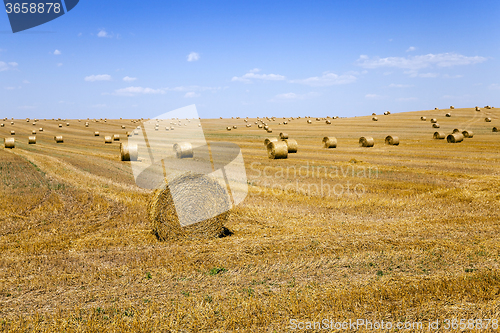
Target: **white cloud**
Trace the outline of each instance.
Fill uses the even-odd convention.
[[[25,110],[30,110],[38,108],[35,106],[31,106],[25,105],[23,106],[19,106],[18,109]]]
[[[115,90],[114,95],[131,96],[142,94],[144,95],[151,94],[165,94],[165,90],[163,89],[156,89],[140,87],[132,87],[134,86]]]
[[[231,81],[237,81],[241,82],[250,83],[252,79],[266,80],[273,81],[278,81],[285,80],[286,77],[278,74],[256,74],[255,69],[239,77],[233,77]]]
[[[106,37],[110,38],[113,36],[109,34],[108,34],[105,29],[101,29],[97,35],[99,37],[105,38]]]
[[[488,88],[492,90],[500,90],[500,84],[490,84]]]
[[[106,74],[102,75],[92,75],[85,77],[85,79],[84,80],[89,82],[100,81],[109,81],[111,80],[111,76]]]
[[[261,71],[261,69],[257,68],[255,68],[251,70],[250,69],[249,73],[257,73]]]
[[[391,67],[414,70],[435,66],[440,67],[449,67],[461,65],[469,65],[483,62],[487,60],[485,57],[477,56],[470,57],[454,53],[443,53],[439,54],[431,54],[415,56],[378,58],[378,57],[371,58],[366,55],[361,55],[357,61],[357,64],[362,67],[371,69],[385,67]]]
[[[3,71],[14,69],[19,65],[15,62],[10,62],[8,63],[0,61],[0,72]]]
[[[132,82],[136,80],[138,78],[128,77],[130,76],[125,76],[123,79],[123,81],[130,82]]]
[[[389,87],[394,88],[404,88],[413,87],[413,85],[399,84],[390,84]]]
[[[57,66],[59,67],[63,66],[63,63],[58,63]]]
[[[319,94],[315,92],[310,92],[306,94],[298,94],[291,92],[289,93],[285,93],[276,95],[272,101],[274,101],[274,99],[283,100],[301,100],[314,97],[319,96]]]
[[[81,32],[77,35],[79,37],[83,35]]]
[[[198,97],[201,95],[194,92],[188,92],[183,96],[186,98],[191,98]]]
[[[97,105],[93,105],[90,107],[95,108],[104,108],[108,106],[105,104],[95,104]]]
[[[27,80],[23,80],[22,83],[26,84],[30,84],[31,83]]]
[[[4,89],[9,90],[14,90],[17,88],[15,87],[4,87]]]
[[[404,74],[408,74],[411,77],[431,78],[435,78],[439,76],[439,74],[430,72],[428,73],[419,73],[419,72],[415,70],[412,70],[408,71],[404,71]]]
[[[187,57],[187,61],[189,62],[196,61],[200,59],[200,55],[199,54],[195,52],[191,52]]]
[[[187,91],[211,91],[213,92],[227,88],[227,87],[221,88],[223,87],[207,87],[199,86],[193,85],[195,86],[181,86],[170,88],[165,88],[165,90],[172,91],[182,92]]]
[[[407,98],[398,98],[397,101],[415,101],[419,99],[415,97],[409,97]]]
[[[411,46],[405,51],[407,52],[411,52],[416,50],[417,48],[413,46]]]
[[[367,94],[366,93],[365,98],[370,99],[380,99],[384,98],[383,96],[375,94]]]
[[[334,85],[347,84],[355,82],[357,78],[354,75],[350,74],[339,75],[329,72],[325,72],[322,76],[318,77],[312,77],[304,79],[294,80],[288,81],[292,83],[296,83],[305,84],[311,86],[329,86]]]
[[[60,51],[56,49],[53,53],[55,55],[61,55],[61,52]]]

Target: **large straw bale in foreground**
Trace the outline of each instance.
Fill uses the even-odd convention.
[[[215,238],[223,236],[225,230],[224,224],[227,220],[229,213],[230,204],[226,190],[215,180],[203,175],[189,174],[178,177],[168,183],[168,185],[156,190],[153,194],[148,207],[148,215],[152,230],[159,240],[172,240],[186,238],[190,239],[211,238]],[[186,217],[187,222],[185,226],[181,226],[178,216],[180,215]],[[201,217],[206,216],[207,218],[203,221],[192,224],[188,222],[197,220]],[[225,210],[225,212],[214,217],[211,216]]]

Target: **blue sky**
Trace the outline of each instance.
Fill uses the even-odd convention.
[[[12,34],[6,12],[0,16],[0,117],[76,118],[99,117],[151,117],[194,103],[201,117],[270,116],[354,116],[386,111],[399,112],[449,106],[468,107],[500,104],[499,24],[500,2],[496,1],[167,1],[112,1],[82,0],[72,11],[53,21],[24,32]]]

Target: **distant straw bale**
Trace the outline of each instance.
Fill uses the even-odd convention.
[[[185,158],[192,158],[194,154],[192,144],[187,142],[183,142],[181,143],[177,143],[173,145],[173,149],[176,154],[176,157],[180,159]]]
[[[324,148],[336,148],[337,146],[337,139],[334,137],[324,137],[322,143],[323,141]]]
[[[138,147],[139,146],[126,143],[121,143],[120,146],[120,150],[121,160],[124,161],[137,161],[138,157]]]
[[[390,135],[385,138],[385,144],[390,145],[399,145],[399,137],[395,136],[390,136]]]
[[[447,142],[450,143],[459,143],[463,141],[464,137],[465,136],[461,133],[452,133],[454,134],[449,134],[447,137]]]
[[[373,147],[374,145],[374,139],[371,137],[361,137],[359,140],[359,146],[364,147]]]
[[[284,141],[279,141],[275,142],[271,141],[267,146],[268,156],[271,159],[286,159],[288,156],[288,146],[286,142]]]

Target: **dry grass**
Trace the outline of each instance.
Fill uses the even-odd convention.
[[[126,134],[122,126],[130,126],[130,120],[108,120],[86,126],[70,120],[72,126],[60,128],[57,121],[38,121],[45,131],[37,134],[37,146],[27,145],[32,125],[16,119],[16,149],[0,149],[0,331],[77,332],[236,331],[255,332],[286,332],[290,319],[317,320],[321,318],[426,321],[448,318],[499,318],[500,282],[500,167],[496,134],[484,120],[485,115],[496,119],[496,110],[454,109],[453,117],[440,119],[442,132],[450,133],[455,127],[473,130],[474,137],[455,145],[431,138],[434,130],[419,117],[437,118],[443,115],[439,110],[397,113],[373,123],[372,116],[336,119],[334,128],[322,121],[309,124],[303,119],[291,120],[285,130],[301,145],[299,152],[280,160],[270,160],[262,143],[267,133],[258,128],[245,128],[243,120],[220,119],[201,120],[208,141],[230,141],[241,145],[247,168],[250,193],[244,203],[231,212],[225,225],[233,234],[225,238],[161,242],[151,233],[146,208],[151,192],[135,187],[129,163],[120,161],[120,145],[104,145],[94,132]],[[333,136],[339,141],[336,150],[322,149],[318,138]],[[350,187],[350,193],[319,193],[315,186]],[[370,135],[378,144],[367,150],[358,146],[358,137]],[[388,133],[401,139],[399,147],[382,144]],[[64,135],[65,145],[57,145],[53,139],[55,132]],[[227,133],[226,129],[237,121],[241,129]],[[10,127],[0,129],[0,137],[9,137]],[[365,193],[355,193],[354,186],[363,187]],[[298,174],[299,167],[308,168],[307,174]],[[277,126],[278,121],[268,121],[268,126]],[[283,191],[287,184],[299,184]]]

